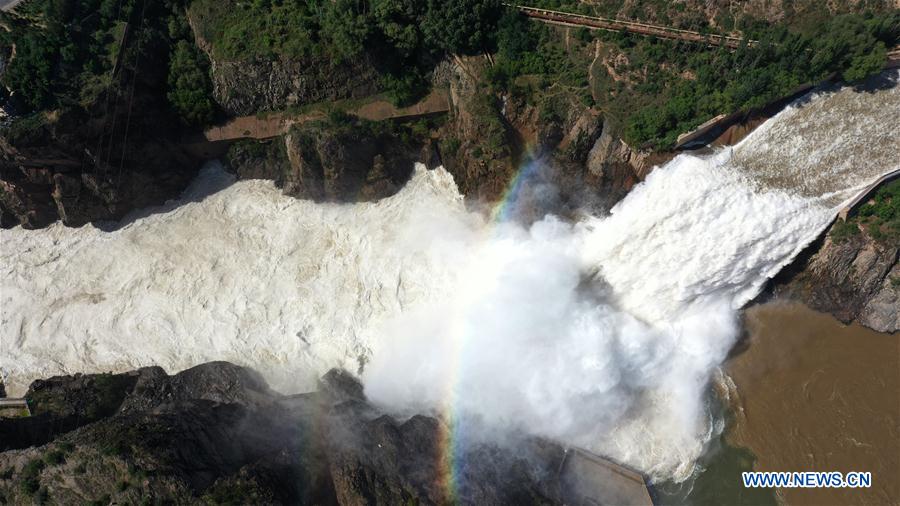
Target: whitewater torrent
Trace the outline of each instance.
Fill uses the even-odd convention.
[[[270,181],[232,182],[216,163],[206,167],[181,201],[107,232],[91,227],[2,230],[0,370],[11,394],[22,393],[32,379],[63,373],[117,371],[156,364],[172,373],[209,360],[226,360],[256,368],[281,392],[308,391],[322,372],[337,365],[361,374],[371,400],[398,414],[439,411],[494,427],[521,430],[583,446],[643,470],[656,479],[686,479],[714,429],[704,402],[705,385],[737,337],[737,310],[758,293],[762,285],[823,230],[846,199],[881,174],[898,168],[900,93],[893,87],[869,92],[825,90],[786,109],[737,146],[705,157],[682,155],[654,171],[605,217],[586,218],[573,225],[549,216],[527,228],[515,223],[492,223],[467,210],[449,173],[419,166],[400,193],[375,203],[319,204],[283,196]]]

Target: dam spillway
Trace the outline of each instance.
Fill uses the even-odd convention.
[[[376,203],[322,204],[285,197],[270,181],[235,181],[214,163],[204,169],[180,205],[169,206],[107,232],[95,227],[0,230],[0,370],[11,393],[21,393],[32,379],[63,373],[116,371],[157,364],[173,372],[210,360],[227,360],[257,368],[278,390],[291,393],[310,389],[321,372],[338,365],[361,374],[371,399],[397,414],[440,410],[557,439],[612,457],[659,479],[687,477],[716,425],[701,397],[712,370],[722,361],[738,335],[737,310],[824,229],[846,201],[880,175],[898,169],[900,93],[895,85],[873,90],[823,89],[799,100],[734,147],[703,157],[684,154],[654,171],[607,215],[571,223],[549,216],[527,227],[513,222],[495,222],[468,211],[449,173],[418,167],[404,190]]]

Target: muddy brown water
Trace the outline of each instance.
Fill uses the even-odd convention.
[[[854,489],[783,489],[775,491],[780,502],[792,505],[900,504],[900,334],[881,334],[857,325],[844,325],[829,315],[822,314],[796,303],[773,302],[749,308],[744,315],[748,338],[724,367],[733,382],[730,404],[732,413],[726,435],[727,444],[755,458],[752,469],[761,471],[871,471],[873,487]]]

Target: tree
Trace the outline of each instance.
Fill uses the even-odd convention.
[[[453,53],[477,53],[485,50],[501,15],[503,7],[499,0],[428,0],[426,12],[422,24],[422,29],[429,44],[442,50]]]
[[[211,87],[203,56],[185,40],[179,40],[176,45],[170,60],[167,97],[185,124],[201,125],[209,123],[213,119],[214,107],[210,94]]]
[[[423,13],[421,0],[374,0],[372,12],[376,23],[388,42],[404,57],[412,57],[422,44],[422,34],[419,28]]]
[[[26,107],[36,110],[48,105],[52,97],[52,73],[57,51],[57,45],[49,38],[33,32],[29,32],[16,43],[16,56],[11,62],[3,78],[5,84],[10,88],[17,98],[23,102]]]
[[[865,78],[880,71],[886,59],[886,49],[883,43],[879,41],[871,51],[867,54],[856,55],[851,60],[848,68],[843,71],[843,78],[847,81],[857,81]]]
[[[327,5],[323,12],[321,32],[330,39],[337,57],[346,60],[350,59],[362,53],[371,30],[371,25],[364,9],[365,3],[358,0],[335,0]]]

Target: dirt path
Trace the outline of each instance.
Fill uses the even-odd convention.
[[[320,110],[307,113],[299,114],[276,112],[260,116],[244,116],[235,118],[222,125],[211,127],[204,132],[205,139],[212,142],[242,139],[265,139],[285,134],[293,125],[324,118],[326,114]],[[387,101],[382,99],[372,101],[345,112],[367,120],[380,121],[389,119],[410,118],[449,111],[450,105],[448,96],[445,90],[435,89],[421,101],[408,107],[399,108]]]

